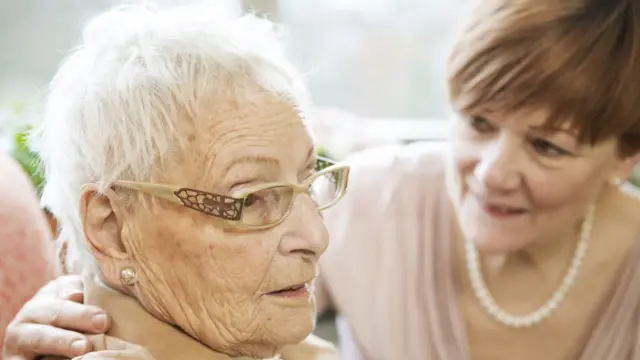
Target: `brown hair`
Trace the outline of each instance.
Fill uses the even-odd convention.
[[[581,143],[594,144],[612,138],[619,138],[621,155],[630,155],[640,150],[640,1],[634,0],[482,0],[478,6],[453,49],[449,62],[449,95],[455,110],[465,113],[470,113],[488,107],[508,111],[521,109],[525,106],[543,107],[551,112],[547,124],[550,129],[567,123],[577,131]]]

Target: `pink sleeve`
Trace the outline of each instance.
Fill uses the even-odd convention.
[[[20,308],[43,286],[50,280],[55,277],[55,260],[49,228],[39,205],[38,200],[30,180],[15,161],[5,155],[0,155],[0,345],[4,336],[4,330]]]
[[[330,295],[326,286],[324,278],[321,272],[314,282],[314,293],[316,300],[317,309],[317,313],[320,314],[326,310],[331,309],[333,305],[331,300]]]
[[[414,162],[413,147],[403,146],[385,146],[368,149],[353,154],[344,161],[351,166],[350,176],[346,196],[323,214],[330,238],[330,244],[320,263],[320,273],[316,288],[316,297],[319,309],[331,308],[341,311],[336,290],[340,289],[340,296],[356,301],[362,294],[366,293],[367,282],[361,281],[363,274],[374,274],[378,271],[376,257],[380,256],[376,236],[384,229],[394,224],[380,223],[373,220],[384,216],[388,206],[380,206],[379,204],[389,203],[396,194],[398,188],[402,188],[403,170],[410,167]]]
[[[395,356],[394,353],[409,353],[403,347],[410,328],[419,330],[413,333],[422,333],[431,323],[425,324],[422,317],[414,309],[423,309],[424,258],[430,253],[435,239],[447,239],[439,235],[440,230],[449,226],[439,226],[444,187],[444,170],[443,153],[427,144],[414,144],[403,146],[388,146],[370,149],[353,155],[346,161],[351,167],[347,196],[323,214],[330,237],[330,244],[320,263],[322,299],[319,303],[329,304],[337,312],[341,348],[349,355],[379,355],[385,358],[417,359],[421,350],[411,349],[412,356]]]

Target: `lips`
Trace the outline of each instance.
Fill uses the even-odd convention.
[[[479,196],[475,195],[474,196],[480,208],[487,214],[493,217],[504,218],[508,217],[512,217],[525,214],[527,211],[527,209],[522,207],[517,206],[513,206],[504,202],[493,201],[489,201]]]
[[[487,211],[491,213],[507,215],[517,215],[525,213],[526,211],[525,209],[513,207],[502,205],[487,204],[483,204],[483,208]]]
[[[279,294],[284,293],[290,291],[296,291],[301,289],[305,287],[306,284],[304,283],[302,284],[300,284],[289,287],[274,291],[267,293],[270,294]]]
[[[528,213],[529,208],[517,205],[516,203],[522,203],[522,201],[516,201],[513,197],[521,197],[514,195],[510,195],[508,200],[505,196],[496,195],[499,193],[489,193],[485,187],[481,186],[475,178],[469,177],[467,180],[467,186],[468,195],[475,200],[479,208],[486,214],[492,217],[499,218],[511,218]]]
[[[311,281],[306,281],[308,282],[304,282],[278,289],[278,290],[267,292],[266,295],[285,295],[285,296],[298,293],[310,292],[311,286]]]

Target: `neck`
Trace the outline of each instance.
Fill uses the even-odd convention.
[[[524,268],[535,269],[541,273],[547,280],[556,281],[562,277],[568,261],[573,257],[580,235],[583,219],[580,219],[577,223],[563,231],[556,232],[552,237],[541,239],[515,251],[486,254],[481,254],[482,268],[489,276],[494,275],[498,275],[505,271]]]
[[[221,360],[260,360],[252,357],[231,357],[216,351],[199,342],[178,329],[154,317],[149,313],[133,298],[110,288],[102,283],[96,276],[84,275],[85,304],[99,306],[110,314],[113,323],[107,335],[144,347],[156,360],[198,359]],[[280,357],[275,357],[267,360],[278,360]]]
[[[575,254],[585,220],[582,216],[572,226],[553,231],[553,236],[538,239],[518,249],[500,252],[483,252],[479,251],[481,270],[487,280],[496,279],[505,273],[513,274],[522,271],[534,270],[542,276],[541,280],[554,282],[558,281],[563,277],[569,262]],[[464,244],[464,237],[457,225],[454,230],[459,243]],[[609,196],[601,196],[597,203],[597,208],[603,211],[601,207]]]

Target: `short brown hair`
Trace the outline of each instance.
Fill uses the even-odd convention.
[[[577,130],[580,142],[594,144],[613,138],[619,138],[621,155],[630,155],[640,150],[640,1],[634,0],[482,0],[464,29],[450,56],[449,63],[449,94],[453,107],[458,111],[466,113],[474,112],[486,106],[506,111],[520,109],[524,106],[544,107],[551,112],[547,124],[551,128],[567,123]]]

